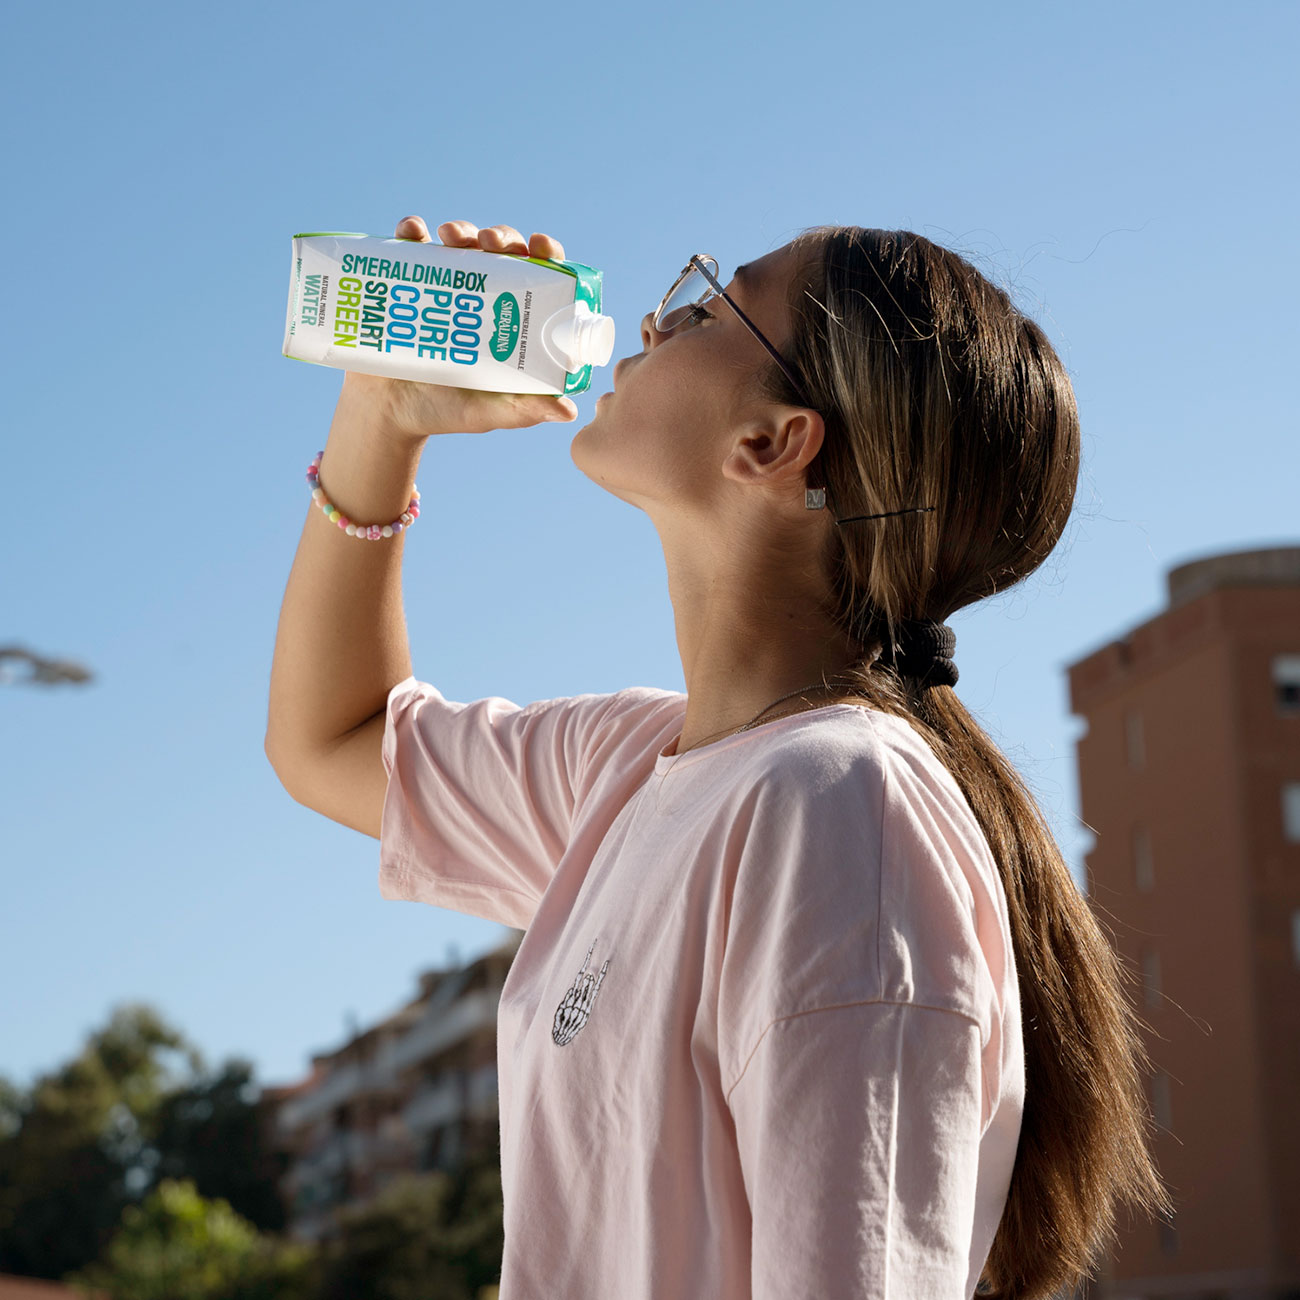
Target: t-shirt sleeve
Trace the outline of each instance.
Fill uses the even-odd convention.
[[[969,1278],[981,1132],[980,1064],[981,1040],[979,1024],[958,1013],[911,1004],[877,1002],[818,1009],[777,1020],[765,1030],[728,1095],[752,1219],[752,1294],[755,1300],[793,1300],[826,1296],[925,1297],[929,1300],[968,1300],[977,1280]]]
[[[447,700],[438,689],[411,676],[395,685],[389,693],[382,751],[388,782],[381,820],[379,886],[383,898],[423,902],[526,930],[568,844],[575,812],[603,764],[612,761],[620,739],[643,743],[674,694],[649,687],[536,701],[524,707],[495,695],[467,703]]]
[[[870,1003],[903,1003],[946,1010],[977,1022],[986,1048],[996,1032],[997,996],[978,926],[979,912],[972,889],[974,845],[960,836],[980,834],[968,809],[963,817],[929,773],[879,747],[840,755],[813,749],[766,773],[738,807],[733,894],[718,978],[719,1059],[724,1087],[732,1086],[764,1027],[810,1009]]]

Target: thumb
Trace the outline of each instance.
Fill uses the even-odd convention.
[[[551,421],[570,421],[576,418],[578,412],[576,405],[571,399],[561,396],[547,401],[543,411],[542,418]]]

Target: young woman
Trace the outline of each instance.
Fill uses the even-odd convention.
[[[852,1297],[1047,1297],[1084,1279],[1113,1241],[1118,1207],[1171,1210],[1147,1147],[1141,1040],[1121,982],[1127,976],[1076,887],[1029,791],[957,697],[951,614],[1033,573],[1061,537],[1076,493],[1080,433],[1071,383],[1043,331],[961,257],[910,232],[819,226],[720,279],[715,261],[697,254],[641,323],[642,349],[614,367],[615,385],[571,443],[573,462],[597,484],[648,513],[663,543],[687,694],[643,687],[517,705],[499,697],[456,703],[412,675],[399,587],[403,536],[359,545],[327,510],[367,523],[405,519],[426,438],[574,418],[568,399],[479,393],[347,373],[281,615],[272,673],[267,754],[295,799],[380,840],[380,892],[499,921],[526,931],[501,996],[498,1031],[505,1240],[501,1300]],[[558,240],[460,221],[438,227],[443,243],[562,259]],[[398,237],[431,239],[420,218],[407,218]]]

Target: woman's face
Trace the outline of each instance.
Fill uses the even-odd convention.
[[[620,359],[613,371],[615,390],[599,397],[593,419],[575,433],[570,450],[574,464],[601,487],[654,515],[656,505],[707,509],[726,482],[721,468],[738,440],[760,449],[775,406],[754,392],[754,375],[770,361],[768,352],[731,307],[715,294],[703,309],[710,314],[694,324],[684,322],[666,334],[653,328],[654,305],[641,321],[642,352]],[[788,286],[800,263],[794,250],[788,244],[749,263],[741,274],[721,283],[774,347],[785,354],[789,333]]]

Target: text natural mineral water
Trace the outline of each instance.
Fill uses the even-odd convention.
[[[614,345],[614,321],[601,313],[602,272],[583,264],[449,247],[440,244],[343,232],[314,232],[293,236],[291,281],[283,350],[284,356],[341,369],[479,390],[560,395],[585,391],[590,386],[592,366],[607,364]]]

